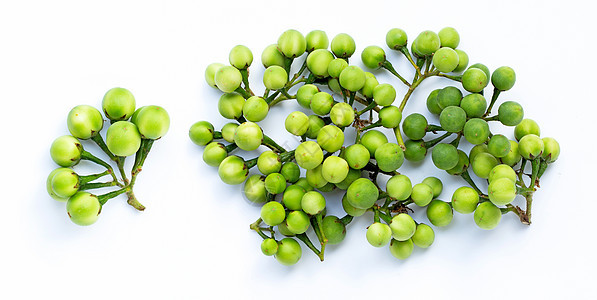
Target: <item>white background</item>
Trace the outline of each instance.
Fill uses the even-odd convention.
[[[2,118],[2,193],[0,211],[0,299],[115,299],[258,298],[262,299],[331,297],[452,298],[585,298],[596,295],[595,247],[594,144],[594,121],[595,19],[587,1],[387,1],[214,1],[206,4],[199,1],[3,1],[0,5],[0,95]],[[557,138],[563,150],[560,158],[547,172],[535,197],[532,226],[521,225],[513,214],[507,214],[493,232],[476,228],[471,215],[456,215],[451,226],[436,230],[436,243],[427,250],[417,249],[407,261],[397,261],[386,249],[369,247],[364,235],[372,215],[366,215],[351,223],[343,245],[329,247],[323,264],[305,246],[300,264],[288,268],[259,253],[260,238],[247,227],[259,216],[259,209],[243,199],[240,186],[227,186],[218,179],[217,171],[201,162],[202,149],[188,141],[188,127],[197,120],[210,120],[218,127],[225,123],[215,110],[219,93],[205,84],[203,71],[210,62],[227,62],[228,50],[238,43],[252,48],[256,60],[251,69],[254,90],[262,91],[260,57],[263,47],[276,42],[280,33],[292,27],[306,33],[314,29],[324,29],[330,38],[343,31],[354,36],[358,49],[352,62],[360,65],[359,53],[367,44],[385,46],[385,33],[394,26],[406,29],[411,40],[422,30],[438,30],[445,26],[455,27],[461,34],[461,48],[468,53],[472,63],[483,62],[492,70],[505,64],[515,68],[518,83],[500,99],[520,101],[528,117],[538,120],[543,135]],[[159,104],[168,110],[172,119],[169,134],[155,144],[134,189],[147,210],[141,214],[127,205],[123,196],[108,201],[95,225],[81,228],[68,221],[64,204],[52,200],[45,192],[46,175],[55,167],[47,152],[54,138],[68,133],[65,119],[70,108],[81,103],[100,107],[103,94],[116,85],[132,90],[139,105]],[[462,181],[434,169],[429,159],[420,167],[407,163],[400,169],[416,183],[432,174],[444,179],[445,188],[441,198],[447,200]],[[291,148],[297,142],[282,130],[281,121],[299,105],[289,102],[271,110],[268,122],[262,122],[265,132]],[[406,112],[425,111],[424,100],[429,90],[452,82],[431,78],[415,94]],[[410,72],[403,59],[387,50],[389,59],[404,73]],[[330,213],[341,214],[336,192],[328,198]],[[98,169],[85,162],[75,168],[83,173]],[[381,82],[400,83],[376,70]],[[99,153],[92,145],[86,144],[88,150]],[[512,136],[511,127],[503,131]]]

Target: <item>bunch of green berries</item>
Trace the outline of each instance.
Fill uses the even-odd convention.
[[[70,110],[67,119],[67,124],[70,134],[56,138],[50,148],[50,154],[53,161],[60,166],[49,174],[46,185],[48,194],[57,201],[66,202],[67,213],[73,223],[83,226],[90,225],[96,222],[104,204],[110,199],[126,192],[129,204],[139,211],[146,209],[136,198],[133,189],[137,176],[141,170],[154,141],[165,135],[169,128],[170,120],[168,113],[161,107],[153,105],[136,108],[136,101],[131,92],[123,88],[113,88],[106,93],[102,102],[102,107],[105,117],[111,121],[106,133],[106,140],[99,134],[104,126],[104,120],[99,110],[89,105],[79,105]],[[106,161],[85,150],[82,141],[91,140],[117,165],[121,179],[117,177],[112,166]],[[88,175],[80,175],[71,169],[82,160],[86,160],[105,168],[104,172]],[[129,180],[124,169],[125,157],[136,155]],[[116,187],[115,191],[100,195],[95,195],[86,191],[94,189]],[[102,182],[94,182],[105,176],[110,176],[112,181]]]
[[[249,226],[263,239],[261,250],[267,256],[273,255],[283,265],[294,265],[302,256],[301,241],[323,261],[326,245],[341,243],[345,237],[347,226],[355,217],[368,216],[373,220],[366,232],[366,240],[375,247],[389,246],[391,254],[399,259],[408,259],[415,247],[428,248],[435,239],[434,227],[412,219],[414,209],[425,209],[428,222],[437,228],[451,224],[454,210],[463,214],[473,214],[479,228],[491,229],[497,226],[503,213],[513,212],[523,223],[530,224],[532,197],[545,170],[559,156],[559,144],[552,138],[540,138],[538,125],[530,119],[524,119],[521,105],[512,101],[501,103],[497,115],[490,115],[500,93],[509,90],[515,84],[515,73],[510,67],[500,67],[492,73],[482,64],[468,65],[468,55],[458,48],[460,36],[454,28],[446,27],[437,33],[428,30],[420,33],[408,47],[407,33],[396,27],[385,35],[388,49],[400,52],[415,70],[411,80],[400,74],[386,58],[385,49],[370,45],[362,50],[361,61],[369,69],[386,69],[408,88],[399,105],[394,105],[398,93],[392,84],[379,82],[375,75],[348,62],[356,49],[355,41],[346,33],[337,34],[330,42],[325,32],[316,29],[305,36],[295,30],[284,31],[276,43],[265,48],[260,56],[265,69],[263,77],[264,93],[257,96],[249,86],[249,68],[253,61],[253,53],[246,47],[238,44],[229,53],[230,66],[214,62],[204,71],[207,83],[223,92],[218,103],[218,112],[230,121],[218,131],[206,120],[191,125],[189,136],[196,145],[204,146],[203,161],[216,168],[222,181],[231,185],[244,184],[244,194],[252,202],[262,204],[260,218]],[[398,172],[405,159],[416,162],[424,160],[429,150],[436,168],[464,179],[469,185],[457,189],[449,202],[438,200],[444,186],[438,178],[431,176],[414,185],[407,176]],[[271,139],[257,123],[265,119],[273,105],[292,98],[311,114],[300,111],[290,112],[285,121],[285,130],[302,142],[293,150],[286,149]],[[441,77],[460,83],[466,94],[456,85],[432,91],[427,100],[427,106],[432,114],[439,115],[439,125],[431,125],[425,116],[416,112],[402,119],[402,111],[417,88],[426,78]],[[339,217],[327,213],[327,194],[333,190],[343,190],[341,204],[346,215]],[[498,121],[507,126],[514,126],[517,143],[500,134],[492,134],[488,125],[490,121]],[[247,151],[264,150],[255,158],[246,160],[232,153],[238,148]],[[482,191],[470,176],[469,165],[477,176],[490,182],[487,192]],[[458,147],[463,136],[468,143],[476,145],[468,155]],[[510,203],[520,194],[528,201],[524,210]],[[483,95],[490,81],[494,87],[489,106]],[[357,132],[354,143],[345,142],[345,133],[348,128]],[[290,75],[292,63],[303,57],[297,74]],[[392,130],[397,142],[391,141],[378,127]],[[428,133],[445,134],[425,140]],[[317,237],[319,248],[312,241],[309,232]],[[524,168],[529,162],[532,167],[529,174]],[[455,137],[448,143],[441,143],[447,137]],[[249,173],[256,165],[258,173]]]

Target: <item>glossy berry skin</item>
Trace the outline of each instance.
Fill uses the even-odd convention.
[[[213,125],[209,122],[205,121],[198,121],[191,126],[189,130],[189,137],[193,143],[200,146],[204,146],[210,143],[213,139],[213,133],[214,129]]]
[[[309,216],[305,212],[301,211],[293,211],[287,214],[286,221],[286,225],[291,232],[295,234],[300,234],[306,232],[310,225]]]
[[[273,44],[268,46],[263,50],[263,51],[261,55],[261,61],[264,67],[267,68],[274,65],[284,67],[285,63],[285,57],[280,51],[277,44]]]
[[[347,199],[350,204],[356,208],[363,209],[368,209],[376,202],[379,195],[379,191],[373,182],[366,178],[359,178],[352,183],[349,187],[347,191]]]
[[[280,171],[282,164],[280,160],[279,155],[274,152],[270,150],[262,152],[259,156],[257,160],[257,166],[260,172],[264,175],[268,175]]]
[[[51,189],[54,195],[55,195],[59,198],[68,198],[75,194],[79,189],[79,176],[72,170],[68,168],[61,168],[56,170],[50,181]]]
[[[470,161],[468,157],[464,151],[458,149],[458,153],[459,159],[458,157],[458,162],[455,167],[451,168],[453,169],[446,170],[447,173],[453,175],[460,175],[466,171],[470,165]]]
[[[340,127],[346,127],[352,124],[355,118],[355,113],[353,108],[349,104],[342,102],[333,105],[330,111],[330,118],[334,124]]]
[[[312,84],[305,84],[300,87],[297,91],[296,96],[297,101],[301,107],[308,108],[310,108],[311,103],[311,99],[316,93],[320,92],[319,88],[316,86]]]
[[[499,164],[498,160],[492,155],[488,153],[481,153],[477,155],[471,162],[472,167],[473,171],[478,177],[482,178],[487,179],[492,169]]]
[[[510,140],[510,150],[507,155],[501,158],[502,163],[512,167],[516,165],[517,163],[521,161],[522,157],[519,152],[518,149],[518,144],[516,141]]]
[[[422,115],[418,113],[413,113],[405,118],[402,125],[402,130],[407,137],[412,140],[420,140],[424,137],[426,133],[426,129],[428,125],[427,119]]]
[[[383,108],[382,108],[379,113],[379,119],[383,127],[388,128],[397,128],[399,125],[402,119],[402,114],[397,106],[388,106]]]
[[[331,110],[334,105],[334,99],[329,93],[325,92],[318,92],[311,98],[310,109],[316,114],[322,116],[329,114]]]
[[[86,192],[78,192],[70,197],[67,202],[66,206],[67,212],[69,216],[71,221],[76,224],[82,226],[87,226],[92,224],[96,222],[99,216],[102,207],[97,197],[97,196],[91,194]]]
[[[392,172],[398,169],[403,164],[404,160],[404,154],[402,150],[398,144],[392,143],[386,143],[376,148],[375,154],[375,158],[377,162],[378,166],[381,171],[388,172]]]
[[[262,176],[258,175],[253,175],[248,177],[243,188],[244,195],[250,202],[258,204],[265,203],[267,200],[265,185],[264,181]]]
[[[83,148],[79,140],[72,136],[67,135],[56,138],[53,142],[50,148],[50,155],[53,161],[57,164],[62,167],[70,167],[76,165],[80,161],[83,150]]]
[[[93,107],[88,105],[80,105],[73,108],[69,113],[67,117],[67,126],[71,134],[75,137],[81,139],[88,139],[98,134],[103,127],[103,119],[101,115],[100,111]]]
[[[322,221],[322,228],[324,234],[328,240],[328,244],[333,245],[338,244],[343,241],[346,235],[346,227],[341,221],[338,217],[329,215],[324,217]]]
[[[285,207],[291,210],[300,210],[302,209],[301,205],[301,201],[303,196],[307,191],[300,185],[295,184],[287,187],[283,194],[282,201]]]
[[[326,206],[326,202],[324,196],[320,193],[316,191],[311,191],[304,194],[302,198],[301,203],[302,210],[306,213],[310,215],[316,215],[320,213],[324,210]]]
[[[329,76],[328,71],[328,67],[331,61],[335,59],[332,53],[326,49],[316,49],[310,53],[307,57],[307,67],[314,76],[318,78],[324,78]]]
[[[560,146],[558,142],[554,139],[549,137],[546,137],[542,139],[544,146],[544,150],[542,154],[542,158],[548,163],[552,163],[556,161],[559,156],[560,152]]]
[[[427,208],[426,214],[429,220],[433,225],[438,227],[442,227],[446,226],[450,224],[453,218],[453,214],[452,207],[447,203],[443,201],[439,200],[434,200],[430,202]]]
[[[458,32],[454,28],[450,27],[446,27],[441,29],[438,33],[439,39],[440,37],[441,47],[448,47],[452,49],[454,49],[458,47],[460,41],[460,37]]]
[[[440,72],[447,73],[454,71],[458,66],[459,58],[458,54],[454,49],[447,47],[443,47],[436,51],[436,52],[433,56],[432,60],[433,64]]]
[[[483,95],[477,93],[473,93],[463,97],[460,106],[465,112],[467,117],[472,118],[481,118],[486,111],[487,107],[487,101]]]
[[[498,68],[493,72],[491,77],[491,81],[495,88],[501,91],[506,91],[512,88],[515,83],[516,79],[516,75],[513,69],[507,66],[503,66]]]
[[[374,247],[381,247],[387,245],[392,237],[392,231],[388,225],[379,222],[375,222],[368,227],[366,234],[367,241]]]
[[[515,182],[508,178],[498,178],[489,182],[488,192],[488,196],[491,202],[497,206],[503,206],[511,203],[515,199],[517,190]]]
[[[462,131],[466,122],[467,115],[465,111],[461,107],[457,106],[449,106],[442,110],[440,117],[440,126],[448,132],[456,133]]]
[[[124,157],[133,155],[139,150],[141,143],[141,135],[138,130],[136,125],[127,121],[118,121],[109,127],[106,134],[106,144],[108,148],[114,155]]]
[[[306,50],[307,46],[305,37],[298,31],[293,29],[290,29],[281,34],[277,42],[278,48],[286,57],[291,58],[295,58],[301,56]]]
[[[414,43],[417,49],[421,54],[425,56],[430,55],[437,51],[440,47],[440,39],[438,35],[434,32],[429,30],[426,30],[419,34],[416,39]]]
[[[433,197],[436,198],[440,195],[443,189],[443,184],[439,178],[435,177],[427,177],[421,182],[428,185],[432,188],[433,192]]]
[[[207,84],[212,87],[217,88],[215,81],[215,75],[218,69],[224,66],[224,64],[220,63],[210,63],[206,68],[204,74]]]
[[[403,259],[407,259],[412,253],[414,249],[414,245],[412,240],[410,239],[409,239],[405,241],[398,241],[394,239],[393,239],[390,244],[390,252],[395,258],[403,260]]]
[[[458,65],[453,71],[454,72],[460,72],[464,71],[467,67],[469,62],[469,58],[466,52],[465,52],[460,49],[455,49],[455,50],[458,55],[459,60]]]
[[[283,88],[286,84],[288,80],[288,75],[285,69],[279,66],[269,66],[265,71],[263,77],[263,83],[266,88],[272,90],[277,90]]]
[[[428,225],[423,223],[417,225],[415,233],[412,237],[411,239],[415,245],[421,248],[427,248],[433,244],[435,236],[433,229]]]
[[[362,50],[361,57],[362,62],[365,66],[371,69],[377,69],[381,67],[381,66],[386,60],[385,52],[381,47],[377,46],[369,46]]]
[[[328,73],[330,77],[334,78],[338,78],[342,71],[347,67],[348,67],[348,62],[344,59],[340,58],[336,58],[329,63],[328,68]]]
[[[154,105],[150,105],[144,107],[138,114],[136,118],[134,123],[137,127],[142,138],[155,140],[160,138],[168,132],[170,124],[170,119],[169,115],[166,110],[159,106]]]
[[[347,176],[350,169],[348,163],[344,159],[337,156],[329,156],[323,161],[322,166],[323,166],[322,173],[323,178],[328,182],[333,183],[339,183],[343,181]]]
[[[340,33],[333,38],[331,42],[331,49],[335,56],[339,58],[344,58],[344,59],[348,58],[353,55],[356,49],[356,45],[354,39],[349,35],[345,33]]]
[[[388,31],[386,35],[386,45],[391,49],[395,50],[399,50],[407,45],[407,35],[405,31],[401,29],[397,28],[393,28]]]
[[[226,93],[221,96],[218,102],[218,110],[221,115],[225,118],[230,119],[236,119],[242,116],[243,108],[245,103],[245,99],[241,95],[237,93]]]
[[[297,241],[291,238],[283,238],[278,244],[278,248],[276,254],[274,255],[279,263],[288,266],[296,264],[300,260],[302,253],[301,247]]]
[[[247,121],[239,125],[236,129],[234,137],[234,141],[237,146],[241,149],[248,151],[252,151],[256,149],[261,145],[263,138],[263,133],[260,127],[255,123]]]
[[[61,202],[65,202],[67,201],[69,197],[61,197],[54,193],[52,189],[52,180],[54,176],[55,175],[63,169],[64,168],[58,168],[51,171],[46,180],[46,190],[48,194],[49,195],[55,200]]]
[[[216,72],[214,76],[214,81],[216,85],[221,91],[225,93],[229,93],[234,91],[239,88],[242,81],[242,76],[239,70],[232,66],[221,66]]]
[[[479,201],[479,194],[471,187],[464,186],[457,189],[454,193],[451,200],[453,209],[458,212],[464,214],[469,214],[475,211],[476,208]]]
[[[319,132],[317,136],[317,142],[322,149],[330,153],[333,153],[341,149],[344,142],[344,134],[342,130],[336,126],[332,125],[327,125],[322,127]]]
[[[454,168],[458,163],[459,159],[459,155],[457,150],[454,146],[450,144],[440,143],[433,148],[432,153],[432,159],[435,166],[439,169],[444,170],[448,170]]]
[[[253,59],[253,55],[249,48],[243,45],[235,45],[231,50],[229,54],[229,61],[231,65],[238,69],[247,69],[252,63]]]
[[[310,32],[305,36],[306,44],[306,50],[307,52],[311,52],[318,49],[325,49],[327,48],[329,44],[329,40],[327,35],[324,31],[318,30],[314,30]]]
[[[523,136],[530,134],[534,134],[535,135],[540,136],[540,129],[538,125],[534,120],[530,119],[523,119],[515,128],[514,133],[516,140],[519,141],[521,140]]]
[[[491,137],[488,143],[488,149],[489,153],[498,158],[504,157],[509,153],[511,146],[510,142],[506,136],[500,134],[496,134]]]
[[[269,106],[263,97],[253,96],[248,98],[245,103],[243,107],[243,114],[246,120],[253,122],[258,122],[263,120],[267,115],[269,110]]]
[[[263,240],[260,247],[263,254],[267,256],[271,256],[276,254],[278,249],[278,244],[274,239],[270,238]]]
[[[410,215],[403,213],[401,213],[394,216],[390,224],[390,227],[392,231],[392,237],[399,241],[404,241],[410,239],[414,234],[416,230],[416,223]]]
[[[391,85],[386,83],[383,83],[376,86],[373,91],[373,98],[376,103],[381,106],[391,106],[394,101],[396,97],[396,92],[395,88]]]
[[[298,165],[304,169],[309,170],[314,168],[320,165],[323,160],[323,152],[319,145],[312,141],[307,141],[302,143],[296,148],[295,153],[295,158]]]
[[[288,115],[285,121],[285,127],[288,132],[296,136],[300,136],[306,133],[309,128],[309,117],[304,113],[300,111],[294,111]]]
[[[299,179],[300,175],[300,169],[296,163],[292,162],[286,162],[288,163],[283,164],[281,168],[280,172],[289,183],[294,183]]]
[[[261,218],[263,222],[270,226],[275,226],[283,222],[285,218],[285,214],[284,207],[279,202],[271,201],[262,206],[261,211]]]
[[[523,120],[524,116],[524,112],[523,108],[519,103],[512,101],[506,101],[499,106],[498,111],[498,118],[500,122],[504,125],[509,126],[515,126],[519,124]]]
[[[484,119],[474,118],[467,121],[464,127],[464,131],[463,132],[465,137],[467,141],[474,145],[483,144],[488,138],[490,133],[488,124]]]
[[[344,157],[348,163],[351,168],[356,169],[361,169],[366,166],[370,159],[370,154],[367,148],[361,144],[354,144],[344,149]]]
[[[429,185],[423,183],[419,183],[419,184],[414,185],[412,190],[411,197],[411,198],[415,204],[421,207],[427,206],[432,200],[434,195],[433,190]]]
[[[340,73],[339,80],[340,85],[344,88],[350,91],[355,92],[360,90],[365,84],[366,78],[365,73],[362,69],[357,66],[348,66]]]
[[[135,98],[129,90],[122,88],[117,87],[111,89],[107,91],[103,98],[102,102],[102,106],[105,116],[111,120],[119,121],[120,120],[126,120],[131,117],[135,110]]]
[[[237,156],[229,156],[220,163],[218,170],[218,173],[222,181],[227,184],[232,185],[242,184],[248,176],[249,171],[245,164],[244,160]]]
[[[481,69],[475,68],[468,68],[464,73],[462,77],[462,84],[464,89],[472,93],[478,93],[482,91],[486,87],[488,83],[488,78],[486,74]]]
[[[410,179],[405,175],[395,175],[390,178],[386,184],[386,190],[389,196],[394,199],[401,201],[408,199],[412,192],[412,184]]]
[[[462,92],[457,87],[451,86],[447,86],[439,91],[437,95],[437,100],[439,108],[443,110],[444,109],[450,106],[459,106],[463,97]]]
[[[501,219],[502,215],[501,210],[491,202],[484,202],[479,204],[474,213],[474,220],[477,225],[482,229],[489,230],[494,229],[499,223]]]
[[[519,152],[524,159],[531,160],[541,156],[544,150],[544,144],[542,139],[538,136],[534,134],[527,134],[520,139],[519,146]]]

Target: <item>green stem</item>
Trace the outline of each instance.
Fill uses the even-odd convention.
[[[91,137],[91,140],[95,142],[105,154],[107,154],[109,158],[113,161],[117,161],[117,159],[115,155],[111,153],[103,139],[99,133]]]
[[[532,172],[531,177],[531,181],[529,187],[533,189],[535,187],[537,180],[540,167],[541,160],[540,157],[534,158],[536,159],[531,160]]]
[[[127,191],[127,188],[121,188],[121,189],[105,194],[96,196],[98,199],[100,204],[103,206],[108,200],[113,198]]]
[[[142,168],[147,157],[152,147],[154,140],[148,139],[143,139],[141,145],[140,149],[137,151],[134,164],[131,173],[131,177],[130,186],[132,187],[134,184],[136,180],[137,176],[142,170]]]
[[[102,188],[107,187],[116,186],[117,184],[117,182],[113,181],[109,182],[93,183],[86,183],[80,184],[79,189],[79,190],[83,191],[86,190]]]
[[[371,110],[377,106],[377,105],[378,104],[373,101],[372,101],[362,110],[357,112],[356,115],[357,117],[365,113],[366,112]],[[354,97],[353,100],[354,102]]]
[[[442,73],[438,73],[436,76],[447,78],[461,83],[462,77],[461,75],[450,75]]]
[[[236,92],[242,96],[243,98],[247,99],[251,97],[252,95],[244,89],[243,88],[239,86],[235,91]]]
[[[262,145],[263,145],[269,148],[275,152],[283,153],[288,151],[282,147],[279,145],[272,139],[266,135],[263,135]]]
[[[137,199],[133,191],[132,192],[132,187],[129,185],[127,188],[127,194],[128,200],[127,198],[127,203],[132,206],[139,211],[143,211],[145,210],[145,206],[142,205]]]
[[[364,131],[374,128],[382,126],[382,125],[381,121],[377,121],[377,122],[370,124],[360,129],[361,132]]]
[[[540,164],[539,169],[537,176],[538,180],[543,175],[546,170],[548,166],[548,162],[542,159]]]
[[[252,96],[254,95],[254,94],[250,88],[249,85],[249,73],[248,69],[241,69],[240,72],[242,76],[242,81],[244,86],[244,90]]]
[[[106,175],[110,174],[110,170],[107,170],[101,173],[88,175],[79,176],[79,184],[85,184],[89,182],[93,181],[102,177]]]
[[[245,161],[245,166],[248,168],[246,169],[250,169],[257,165],[258,157]]]
[[[319,257],[322,262],[323,260],[323,253],[318,250],[312,243],[308,237],[305,233],[301,233],[303,234],[299,234],[295,236],[300,240],[310,249]]]
[[[395,76],[407,86],[411,87],[411,84],[396,71],[391,63],[387,60],[386,60],[382,63],[381,67],[387,70],[392,74]]]
[[[465,170],[462,174],[461,172],[461,177],[481,196],[485,196],[484,195],[480,189],[479,189],[470,176],[468,170]]]
[[[494,105],[499,96],[501,91],[496,88],[494,88],[491,101],[490,104],[487,109],[485,114],[482,116],[484,117],[488,116],[491,112],[492,108]]]
[[[446,138],[452,135],[452,133],[451,132],[447,132],[442,135],[432,140],[425,142],[424,143],[424,147],[427,149],[429,149],[439,143]]]
[[[355,98],[356,96],[356,92],[350,91],[349,94],[349,99],[348,104],[352,106],[354,103]]]
[[[281,163],[285,163],[294,159],[295,155],[295,150],[291,150],[286,152],[280,153],[279,158]]]
[[[419,67],[414,61],[411,56],[410,52],[407,47],[401,47],[400,50],[415,69],[417,74],[421,75],[421,71]]]
[[[354,217],[352,216],[347,214],[347,215],[339,219],[342,224],[346,226],[352,221]]]
[[[127,184],[128,186],[129,181],[124,170],[124,165],[126,157],[117,156],[117,161],[116,159],[117,166],[119,170],[121,176],[126,186]]]
[[[430,124],[429,124],[426,128],[426,132],[431,132],[435,133],[439,131],[447,131],[441,127],[441,126]]]

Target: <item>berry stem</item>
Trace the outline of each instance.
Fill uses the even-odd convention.
[[[80,176],[79,177],[79,184],[81,184],[82,185],[100,178],[111,173],[109,172],[111,171],[107,170],[101,173],[88,175]]]
[[[127,191],[127,188],[121,188],[121,189],[111,192],[102,195],[98,195],[97,197],[101,205],[103,206],[108,200],[113,198]]]
[[[148,155],[150,151],[153,144],[154,140],[150,139],[143,139],[141,145],[140,149],[137,151],[135,159],[131,172],[131,180],[129,185],[132,189],[136,180],[137,176],[142,170],[144,162]]]
[[[108,148],[105,142],[99,133],[91,137],[91,140],[95,142],[100,148],[103,152],[107,154],[109,158],[113,161],[117,161],[117,159],[115,155],[111,153],[111,152]]]
[[[377,122],[370,124],[360,129],[361,132],[364,131],[374,128],[382,126],[381,121],[377,121]]]
[[[278,144],[272,139],[266,135],[263,135],[262,145],[263,145],[269,148],[275,152],[282,153],[287,152],[287,150]]]
[[[323,253],[316,248],[305,233],[301,233],[303,234],[299,234],[295,236],[301,241],[318,256],[322,262],[324,260]]]
[[[80,190],[82,191],[87,190],[101,188],[115,186],[117,185],[117,182],[113,181],[109,182],[105,182],[93,183],[84,183],[80,184],[79,189]]]
[[[126,191],[128,199],[127,198],[127,203],[132,206],[139,211],[143,211],[145,210],[145,206],[142,205],[137,199],[135,195],[132,190],[132,188],[129,184],[129,186],[127,186],[127,191]]]
[[[357,112],[356,115],[358,117],[365,113],[366,112],[371,110],[375,108],[377,105],[378,104],[373,101],[367,105],[363,110]],[[352,101],[354,101],[354,95],[352,98]]]
[[[421,75],[421,71],[419,67],[414,61],[411,56],[410,52],[407,47],[401,47],[400,50],[415,69],[417,75],[418,73],[419,77]]]
[[[410,87],[411,85],[410,83],[397,72],[391,63],[387,60],[386,60],[382,63],[381,67],[387,70],[392,74],[395,76],[407,86]]]
[[[437,76],[447,78],[461,83],[462,77],[461,75],[450,75],[442,73],[438,73]]]
[[[479,197],[486,197],[486,195],[482,193],[482,192],[477,186],[472,179],[467,169],[463,173],[461,173],[461,177],[481,196]]]
[[[452,135],[454,133],[448,132],[447,132],[442,135],[432,140],[425,142],[423,146],[427,149],[433,148],[432,147],[439,143],[446,138]]]
[[[347,225],[352,221],[354,217],[352,216],[347,214],[347,215],[343,217],[340,219],[339,219],[342,224],[346,226]]]
[[[494,88],[491,101],[484,115],[482,116],[484,117],[488,116],[490,114],[493,107],[500,94],[501,91],[496,88]]]

